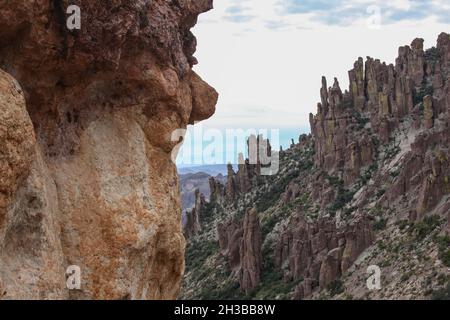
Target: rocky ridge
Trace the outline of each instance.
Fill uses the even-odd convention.
[[[330,88],[323,77],[317,114],[310,116],[311,135],[304,135],[287,150],[280,152],[280,173],[267,177],[259,175],[256,165],[241,165],[237,173],[230,169],[226,186],[211,179],[211,201],[205,204],[205,220],[201,222],[203,231],[189,241],[186,260],[187,268],[182,294],[183,298],[326,299],[413,299],[442,297],[450,277],[450,191],[448,187],[450,151],[448,145],[450,134],[450,35],[443,33],[438,36],[437,46],[424,51],[422,39],[415,39],[410,46],[401,47],[395,64],[388,65],[370,57],[365,61],[360,57],[349,72],[350,88],[343,92],[336,78]],[[381,290],[370,290],[366,284],[368,266],[378,266],[381,271]],[[253,231],[260,225],[262,242],[254,231],[250,237],[244,236],[251,219]]]

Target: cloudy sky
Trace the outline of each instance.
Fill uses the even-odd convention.
[[[193,30],[198,40],[198,49],[196,55],[200,64],[194,68],[202,77],[219,91],[220,99],[215,116],[204,123],[204,127],[223,128],[282,128],[282,140],[293,132],[309,132],[308,114],[316,111],[322,74],[326,76],[330,85],[334,76],[338,78],[343,89],[348,88],[348,73],[359,56],[363,57],[370,56],[392,64],[395,60],[399,46],[409,44],[416,37],[424,38],[426,47],[434,46],[439,33],[443,31],[450,32],[450,0],[302,0],[214,0],[214,10],[200,16],[198,24]]]

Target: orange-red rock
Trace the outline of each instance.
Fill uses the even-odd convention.
[[[2,175],[0,186],[0,242],[3,248],[0,260],[0,284],[4,298],[57,299],[168,299],[177,297],[184,266],[184,239],[181,228],[181,214],[176,167],[171,160],[171,151],[178,141],[171,141],[171,132],[213,115],[218,94],[192,71],[196,41],[190,30],[195,24],[199,14],[212,8],[212,0],[148,1],[119,0],[106,5],[99,1],[77,0],[82,12],[82,30],[69,31],[65,26],[66,1],[18,1],[0,3],[0,68],[12,75],[20,85],[26,100],[26,112],[23,98],[11,77],[1,74],[0,91],[0,145],[6,161],[0,160],[0,166],[9,166],[8,175]],[[82,290],[68,290],[65,286],[65,270],[70,265],[79,265],[82,273]]]

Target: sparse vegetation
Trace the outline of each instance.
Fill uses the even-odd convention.
[[[431,67],[433,72],[435,72],[436,62],[438,62],[441,58],[441,56],[437,48],[435,47],[433,47],[425,51],[425,58],[427,62]]]
[[[378,170],[378,166],[377,162],[375,162],[371,165],[370,165],[368,169],[362,174],[360,178],[359,185],[361,187],[365,185],[371,180],[374,173]]]
[[[450,235],[446,235],[444,236],[437,237],[436,241],[438,246],[439,252],[439,258],[445,266],[450,267]]]
[[[422,220],[413,225],[414,226],[410,229],[412,233],[417,241],[422,241],[436,229],[441,223],[439,216],[433,215],[432,216],[428,216],[426,217]]]
[[[337,194],[336,198],[334,203],[330,206],[329,211],[331,215],[335,215],[338,210],[342,209],[345,205],[351,201],[355,193],[344,188],[339,188]]]
[[[211,223],[214,219],[214,208],[215,210],[214,204],[207,202],[202,212],[202,217],[201,217],[203,224],[207,224]]]
[[[400,146],[396,142],[395,140],[391,142],[387,145],[384,151],[385,153],[385,158],[388,159],[392,159],[401,151]]]
[[[275,262],[273,252],[270,245],[263,246],[262,254],[264,258],[264,268],[261,275],[261,281],[259,285],[245,296],[245,299],[256,299],[260,300],[273,299],[290,299],[293,289],[304,279],[298,279],[294,281],[285,281],[283,275],[282,271],[275,266]]]
[[[330,283],[327,288],[329,291],[331,296],[334,296],[342,293],[346,290],[345,289],[343,282],[339,279]]]
[[[195,270],[200,270],[204,265],[207,258],[214,254],[218,252],[218,244],[216,241],[203,239],[202,241],[195,241],[191,243],[187,246],[186,253],[186,271]]]
[[[405,219],[399,221],[397,221],[396,224],[402,232],[409,224],[409,221]]]
[[[273,213],[262,219],[261,224],[261,228],[263,239],[267,236],[266,235],[270,233],[276,225],[278,223],[284,219],[285,218],[289,216],[290,212],[288,208],[289,207],[284,206],[280,211],[280,212]]]
[[[400,280],[401,282],[405,282],[409,280],[413,274],[413,272],[411,271],[409,271],[405,273],[401,276]]]
[[[344,182],[340,177],[326,176],[327,179],[331,186],[335,189],[336,193],[335,201],[329,206],[328,211],[333,217],[337,211],[345,207],[352,199],[355,193],[354,191],[349,190],[344,187]]]
[[[356,121],[358,125],[358,129],[361,130],[365,127],[368,122],[369,124],[370,119],[367,119],[369,118],[363,116],[362,114],[357,111],[353,109],[354,110],[353,115],[356,120]]]
[[[243,294],[240,290],[238,282],[232,279],[228,279],[223,283],[218,285],[217,283],[211,281],[209,282],[207,281],[202,284],[201,292],[199,294],[199,299],[206,300],[230,300],[234,299],[239,300],[245,298]]]
[[[387,219],[380,219],[376,221],[373,225],[373,229],[376,231],[380,231],[386,229],[387,223]]]
[[[433,93],[433,88],[431,84],[425,79],[424,79],[419,89],[414,91],[414,94],[413,99],[414,105],[417,105],[422,103],[425,96],[434,94]]]
[[[442,288],[432,292],[431,297],[432,300],[450,300],[450,282],[448,282],[446,286]]]
[[[435,46],[434,46],[426,50],[425,51],[425,59],[428,61],[435,62],[440,60],[441,58],[441,56],[438,50]]]
[[[378,199],[382,197],[386,192],[386,190],[384,189],[379,189],[376,194],[376,198]]]
[[[287,185],[299,175],[299,170],[294,170],[294,171],[280,179],[276,179],[271,186],[268,191],[263,194],[256,203],[256,209],[260,212],[264,212],[278,202],[279,199],[286,189]]]

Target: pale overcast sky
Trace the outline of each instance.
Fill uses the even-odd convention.
[[[410,44],[415,37],[424,37],[426,47],[434,46],[439,33],[443,31],[450,32],[450,0],[396,0],[386,1],[354,0],[214,0],[214,10],[200,16],[198,24],[193,31],[198,39],[198,49],[196,55],[200,63],[194,69],[221,94],[216,115],[203,124],[208,127],[283,128],[309,130],[308,114],[316,111],[322,74],[327,77],[329,85],[334,77],[338,77],[343,90],[348,88],[348,73],[357,57],[371,56],[393,64],[400,45]]]

